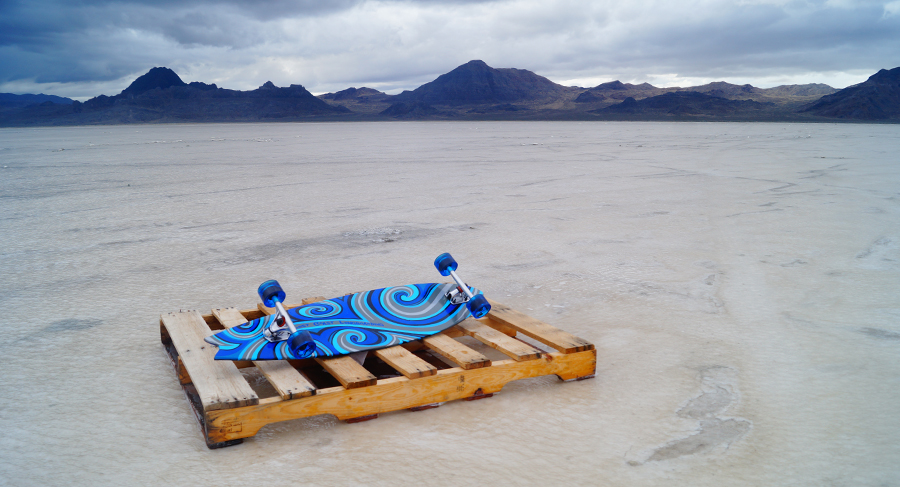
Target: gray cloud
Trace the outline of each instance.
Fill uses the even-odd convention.
[[[186,81],[199,80],[237,89],[253,88],[270,79],[280,86],[298,82],[316,93],[364,85],[392,91],[412,88],[471,59],[482,59],[492,66],[526,68],[560,82],[597,83],[617,78],[661,84],[720,79],[764,85],[786,81],[858,82],[878,69],[900,66],[900,1],[699,0],[694,2],[537,0],[455,1],[276,0],[272,1],[216,0],[174,0],[90,1],[33,0],[29,1],[0,1],[0,91],[40,91],[66,96],[86,97],[116,92],[153,66],[173,67]]]

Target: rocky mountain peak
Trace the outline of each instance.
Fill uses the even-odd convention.
[[[186,86],[186,83],[171,69],[164,67],[154,67],[145,74],[139,77],[120,93],[123,95],[137,96],[145,92],[155,89],[165,89],[174,86]]]

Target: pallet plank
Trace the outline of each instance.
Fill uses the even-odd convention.
[[[315,387],[298,371],[285,360],[266,360],[252,362],[273,386],[281,397],[286,400],[298,397],[305,397],[315,394]],[[246,323],[247,319],[234,307],[218,308],[211,310],[214,316],[226,329]]]
[[[198,311],[161,314],[161,321],[165,327],[196,389],[204,410],[208,411],[259,404],[258,397],[233,363],[229,361],[214,361],[216,347],[208,344],[202,340],[212,332]]]
[[[491,361],[482,354],[472,349],[442,333],[423,338],[423,343],[430,349],[456,364],[463,369],[468,370],[491,366]]]
[[[348,355],[331,358],[316,358],[316,361],[328,372],[333,376],[347,389],[351,389],[369,386],[377,384],[377,378]]]
[[[375,355],[408,378],[411,379],[434,375],[437,373],[437,368],[413,354],[401,346],[395,346],[390,348],[375,350]]]
[[[527,336],[567,354],[594,349],[594,345],[590,342],[514,310],[507,306],[489,299],[492,308],[487,317],[493,322],[512,327]]]
[[[535,359],[540,357],[542,352],[521,341],[511,337],[486,325],[485,325],[474,319],[469,318],[456,325],[468,335],[518,361],[529,360]]]

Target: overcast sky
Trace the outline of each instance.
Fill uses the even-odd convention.
[[[493,66],[527,69],[561,84],[587,87],[615,79],[634,83],[647,82],[659,86],[688,86],[719,80],[762,87],[819,81],[840,88],[863,81],[879,69],[900,67],[900,1],[848,1],[714,0],[685,2],[641,0],[467,0],[363,1],[359,0],[0,0],[0,92],[57,94],[83,100],[100,94],[115,95],[155,65],[173,68],[186,82],[201,81],[232,89],[253,89],[270,80],[280,87],[298,83],[317,94],[363,85],[391,93],[416,87],[474,58]]]

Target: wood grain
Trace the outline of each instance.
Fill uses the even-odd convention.
[[[423,343],[430,349],[438,354],[454,363],[463,369],[468,370],[477,368],[488,367],[491,365],[491,361],[482,354],[451,338],[443,333],[423,338]],[[461,335],[462,331],[456,331]]]
[[[523,361],[507,360],[496,362],[490,367],[467,370],[457,368],[441,370],[435,375],[412,380],[402,377],[380,380],[376,385],[362,389],[350,389],[338,388],[320,389],[318,395],[286,401],[276,397],[264,399],[258,405],[208,412],[208,436],[214,441],[224,441],[252,436],[263,426],[269,423],[324,414],[331,414],[343,420],[475,396],[478,390],[483,395],[499,392],[506,383],[524,378],[555,374],[565,380],[594,375],[596,363],[596,352],[592,350],[573,354],[547,353],[538,359]]]
[[[411,353],[405,348],[401,346],[395,346],[389,348],[381,349],[374,351],[375,355],[408,378],[411,379],[434,375],[437,373],[437,368],[424,360]]]
[[[542,352],[523,342],[498,331],[474,319],[470,318],[456,325],[468,335],[518,361],[535,359],[540,357]]]
[[[489,300],[492,308],[486,319],[507,326],[509,326],[529,337],[565,353],[571,353],[595,349],[594,345],[590,342],[514,310],[505,305]]]
[[[353,389],[377,384],[377,378],[348,355],[331,358],[316,358],[316,361],[329,373],[333,376],[347,389]]]
[[[229,361],[214,361],[216,347],[203,341],[204,338],[212,333],[201,314],[196,311],[163,314],[160,318],[195,388],[205,411],[239,407],[258,403],[259,399],[235,365]]]

